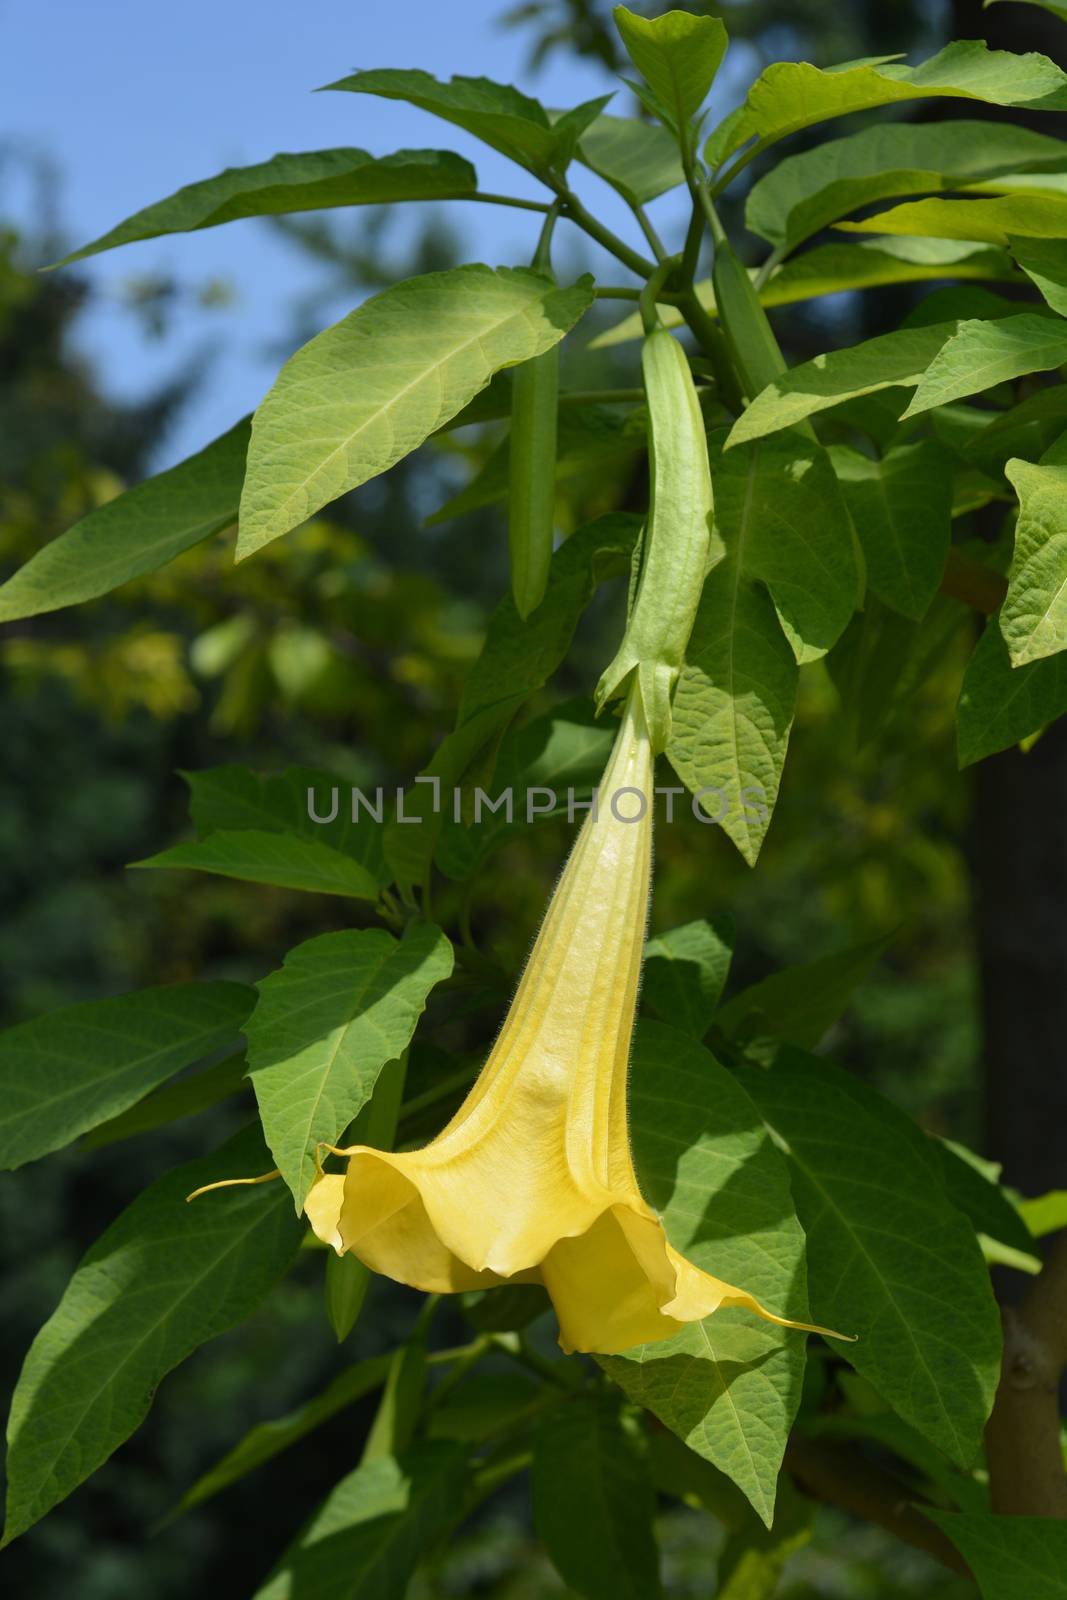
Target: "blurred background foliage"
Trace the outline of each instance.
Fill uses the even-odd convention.
[[[451,724],[462,681],[507,578],[503,517],[495,504],[426,526],[493,449],[499,425],[446,436],[236,570],[227,534],[102,601],[0,631],[4,763],[0,781],[0,1010],[7,1025],[53,1007],[153,983],[226,976],[255,982],[292,943],[363,916],[358,904],[182,873],[123,871],[186,831],[185,771],[236,761],[269,772],[300,762],[365,787],[410,779]],[[807,668],[781,802],[758,871],[750,872],[724,839],[688,816],[659,832],[653,931],[729,909],[738,926],[735,984],[880,934],[896,935],[830,1045],[934,1131],[980,1144],[979,1024],[969,868],[970,780],[955,773],[953,712],[971,624],[961,612],[947,631],[957,637],[876,742],[841,750],[837,692],[824,666]],[[282,1543],[351,1462],[374,1401],[361,1402],[226,1494],[145,1538],[193,1480],[255,1422],[280,1414],[324,1386],[340,1362],[322,1307],[322,1256],[312,1250],[249,1326],[207,1348],[169,1378],[144,1428],[76,1497],[6,1555],[14,1594],[74,1593],[82,1600],[250,1593]],[[0,230],[0,574],[146,470],[175,416],[210,383],[210,362],[199,356],[165,390],[116,407],[70,350],[88,291],[76,272],[38,274],[60,243],[46,220],[37,238]],[[195,1121],[96,1151],[68,1151],[0,1186],[7,1293],[0,1351],[9,1378],[84,1248],[155,1173],[218,1142],[246,1113],[232,1100]],[[882,0],[827,7],[816,0],[738,0],[724,9],[756,72],[767,59],[804,57],[823,63],[890,51],[929,52],[950,36],[960,8]],[[461,234],[431,209],[399,245],[388,213],[276,224],[321,267],[321,293],[303,297],[279,332],[278,359],[316,331],[341,288],[355,301],[392,280],[465,259]],[[519,965],[568,842],[568,826],[555,821],[509,835],[463,910],[458,886],[440,883],[434,912],[452,934],[468,912],[478,949],[506,974]],[[952,1596],[971,1591],[922,1557],[830,1512],[819,1512],[812,1541],[789,1559],[779,1592],[789,1598]],[[531,1600],[565,1593],[535,1548],[521,1486],[493,1500],[413,1594]],[[530,0],[501,19],[528,40],[531,77],[553,50],[575,50],[615,68],[618,49],[605,0]],[[779,314],[775,322],[793,358],[895,325],[902,303],[876,294]],[[707,1595],[723,1534],[709,1516],[675,1508],[662,1519],[668,1595]],[[622,585],[607,585],[589,610],[564,669],[531,711],[589,692],[620,628]],[[647,489],[636,456],[607,472],[592,462],[560,482],[559,524],[565,531],[611,506],[640,506]],[[379,1279],[343,1358],[384,1351],[408,1332],[416,1296]],[[165,341],[170,306],[191,295],[214,307],[225,340],[228,286],[140,282],[128,294],[128,313]],[[572,385],[632,384],[634,347],[572,356]],[[484,1044],[484,1023],[446,1017],[448,1040],[462,1056]],[[464,1339],[459,1311],[439,1312],[434,1343]],[[561,273],[583,266],[575,246]]]

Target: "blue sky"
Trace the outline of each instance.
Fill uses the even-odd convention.
[[[537,197],[543,193],[535,180],[458,130],[401,103],[310,90],[357,67],[419,66],[445,78],[455,72],[481,74],[517,84],[550,105],[568,106],[612,87],[598,67],[556,54],[536,79],[524,67],[530,36],[498,26],[506,0],[263,0],[0,0],[5,144],[54,160],[60,175],[59,214],[72,245],[83,243],[141,207],[225,166],[259,161],[278,151],[356,145],[381,155],[403,147],[452,147],[475,161],[483,188]],[[100,292],[78,335],[107,392],[132,399],[208,345],[215,350],[211,381],[165,442],[159,466],[199,448],[260,400],[279,365],[276,343],[290,326],[292,302],[322,277],[294,248],[251,221],[132,246],[79,266]],[[122,287],[133,276],[157,272],[196,285],[217,277],[230,283],[237,298],[229,310],[209,312],[192,303],[178,313],[165,341],[152,341],[122,305]],[[529,259],[539,220],[532,214],[472,204],[451,207],[469,259],[494,263]],[[34,198],[25,177],[9,161],[0,174],[4,214],[29,217]],[[736,48],[716,95],[724,111],[754,69],[749,50]],[[621,230],[633,231],[622,204],[590,176],[583,190]],[[678,201],[669,197],[657,203],[667,226]],[[627,92],[622,89],[613,109],[626,110]],[[350,308],[338,302],[326,321]]]

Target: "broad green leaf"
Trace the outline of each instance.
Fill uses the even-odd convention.
[[[405,795],[405,816],[422,818],[421,825],[396,823],[386,834],[386,850],[391,867],[402,882],[420,883],[440,834],[441,811],[434,812],[432,780],[436,779],[445,806],[451,798],[450,791],[468,774],[473,763],[493,754],[499,739],[528,698],[549,679],[565,656],[581,615],[600,580],[628,573],[642,518],[618,512],[598,518],[575,532],[552,556],[545,599],[524,622],[518,617],[510,592],[491,613],[482,650],[471,669],[461,697],[455,728],[442,742],[423,775],[427,780]],[[486,783],[492,772],[491,759],[480,781]]]
[[[733,950],[734,936],[733,920],[723,915],[712,919],[703,919],[679,926],[649,940],[646,945],[642,979],[642,999],[661,1019],[683,1032],[701,1039],[710,1024],[727,978]]]
[[[983,1600],[1067,1600],[1067,1523],[1051,1518],[949,1513],[923,1506],[922,1513],[939,1526],[960,1552],[975,1576]]]
[[[740,1078],[788,1156],[798,1214],[807,1235],[811,1295],[821,1321],[858,1337],[843,1353],[902,1417],[964,1469],[974,1465],[999,1376],[1001,1344],[999,1315],[974,1231],[945,1195],[934,1154],[925,1135],[890,1103],[849,1074],[821,1059],[784,1049],[770,1070],[746,1069]]]
[[[599,406],[578,407],[566,405],[559,409],[555,471],[557,483],[564,481],[578,473],[593,469],[610,476],[626,472],[629,461],[646,450],[647,430],[641,415],[633,419],[616,409]],[[493,450],[471,481],[426,519],[426,526],[431,527],[508,498],[510,458],[510,438],[509,434]]]
[[[592,302],[590,280],[562,289],[530,270],[468,265],[411,279],[388,288],[310,341],[287,362],[254,417],[240,516],[237,559],[244,558],[314,514],[322,506],[392,466],[467,405],[498,370],[530,359],[556,345]]]
[[[236,764],[180,773],[190,790],[190,816],[201,838],[213,833],[252,830],[292,835],[324,845],[360,864],[377,883],[383,886],[390,880],[382,849],[380,808],[375,790],[365,796],[315,768],[289,767],[279,774],[259,774]]]
[[[661,1593],[658,1549],[653,1532],[655,1497],[647,1469],[635,1442],[624,1427],[616,1400],[610,1394],[579,1394],[548,1414],[537,1431],[531,1473],[534,1527],[556,1569],[570,1590],[587,1600],[657,1600]]]
[[[442,1442],[420,1444],[403,1458],[380,1457],[357,1468],[339,1482],[279,1562],[274,1574],[256,1592],[254,1600],[396,1600],[403,1600],[422,1553],[442,1535],[461,1513],[466,1488],[463,1449]]]
[[[904,283],[953,278],[1022,282],[1007,252],[978,244],[920,238],[884,238],[856,245],[837,243],[821,245],[791,259],[773,271],[758,293],[764,307],[795,303],[833,293]],[[590,341],[589,349],[606,348],[641,338],[643,329],[639,312],[632,313]],[[696,285],[699,300],[714,316],[716,309],[711,283],[707,279]],[[668,327],[679,326],[684,320],[680,311],[670,305],[659,306],[660,320]]]
[[[951,537],[952,485],[951,458],[931,440],[891,448],[881,459],[873,459],[847,446],[830,447],[830,456],[863,550],[869,586],[880,599],[907,618],[918,620],[925,614],[938,589]]]
[[[511,86],[498,84],[481,77],[455,76],[443,83],[425,71],[402,69],[376,69],[355,73],[323,87],[328,90],[339,90],[405,101],[463,129],[535,173],[545,173],[557,163],[562,141],[543,105]]]
[[[1013,236],[1008,241],[1014,259],[1038,289],[1049,306],[1062,316],[1067,316],[1067,249],[1062,238],[1053,239]]]
[[[1014,458],[1007,463],[1006,474],[1020,498],[1008,592],[999,614],[999,625],[1014,667],[1052,655],[1067,648],[1067,465],[1037,464]]]
[[[94,1127],[83,1139],[83,1148],[97,1149],[156,1129],[200,1112],[251,1088],[246,1076],[246,1061],[244,1051],[240,1049],[214,1065],[169,1084],[139,1100],[125,1111]]]
[[[117,1116],[183,1068],[237,1041],[254,1002],[253,991],[240,983],[212,982],[151,988],[116,997],[63,1008],[0,1032],[0,1169],[9,1170],[60,1148],[97,1125]]]
[[[426,1355],[424,1314],[408,1340],[393,1352],[385,1384],[361,1454],[361,1463],[365,1464],[376,1459],[396,1457],[406,1451],[412,1442],[423,1406],[428,1370]]]
[[[673,125],[681,131],[702,105],[711,87],[727,48],[728,36],[723,22],[718,17],[700,16],[673,9],[658,17],[646,18],[618,5],[613,12],[614,21],[632,62],[669,113]]]
[[[766,443],[723,453],[720,435],[711,441],[716,527],[727,553],[707,578],[674,702],[672,739],[667,753],[673,768],[695,795],[704,790],[703,808],[723,827],[750,865],[756,860],[777,795],[795,699],[796,663],[822,656],[846,626],[854,608],[857,582],[851,527],[828,456],[812,439],[792,431]]]
[[[715,1024],[727,1037],[750,1045],[769,1040],[786,1041],[813,1050],[846,1009],[852,996],[887,947],[888,937],[879,937],[802,965],[784,968],[734,994],[716,1013]]]
[[[957,747],[960,768],[1017,744],[1040,731],[1067,710],[1067,654],[1062,652],[1014,667],[996,617],[990,618],[965,670],[957,711]]]
[[[1008,3],[1023,3],[1032,4],[1045,10],[1061,20],[1067,21],[1067,5],[1061,0],[1008,0]],[[1005,0],[983,0],[983,9],[998,3],[1005,3]]]
[[[749,865],[754,865],[768,828],[782,776],[794,710],[798,672],[796,661],[767,593],[744,573],[735,554],[715,568],[706,581],[673,704],[673,731],[667,754],[671,765],[710,817],[718,819]]]
[[[353,147],[312,152],[281,153],[262,163],[223,171],[215,177],[184,186],[166,199],[137,212],[98,239],[63,258],[59,267],[122,245],[159,236],[208,228],[237,219],[349,206],[462,197],[477,191],[476,173],[468,161],[446,150],[404,150],[380,159]]]
[[[352,1331],[361,1313],[369,1285],[370,1271],[357,1257],[348,1253],[339,1256],[331,1250],[327,1255],[325,1273],[325,1304],[328,1320],[338,1343],[343,1343]]]
[[[315,840],[249,828],[241,831],[217,830],[202,840],[179,844],[131,865],[143,869],[193,869],[240,880],[304,891],[335,894],[360,899],[376,900],[379,886],[377,879],[360,863]]]
[[[1028,1229],[1035,1238],[1040,1238],[1067,1226],[1067,1190],[1056,1189],[1040,1196],[1019,1201],[1019,1210]]]
[[[710,136],[704,158],[714,170],[752,139],[758,151],[801,129],[831,118],[896,102],[928,97],[968,98],[996,105],[1053,110],[1067,110],[1067,77],[1050,59],[1035,53],[1022,55],[990,49],[981,39],[952,42],[934,56],[914,67],[896,62],[821,70],[805,62],[775,63],[764,70],[752,86],[741,109]]]
[[[958,187],[960,183],[1028,169],[1067,167],[1067,155],[1061,140],[1007,123],[956,119],[925,123],[882,123],[785,158],[752,187],[745,204],[745,225],[775,246],[790,250],[840,217],[879,200]]]
[[[452,971],[451,945],[439,929],[428,923],[412,923],[401,942],[382,929],[345,930],[315,937],[289,951],[282,968],[259,983],[260,998],[247,1026],[249,1067],[268,1144],[300,1210],[315,1173],[316,1146],[321,1142],[334,1143],[370,1097],[381,1068],[405,1050],[431,989]]]
[[[858,613],[827,660],[828,671],[840,696],[850,743],[861,750],[894,719],[907,715],[915,692],[926,682],[934,663],[940,660],[973,612],[959,602],[945,595],[938,595],[923,621],[917,624],[884,606],[874,595],[868,595],[863,612]]]
[[[188,460],[130,489],[92,511],[44,547],[0,587],[0,622],[20,619],[99,597],[138,576],[158,570],[183,552],[236,522],[249,438],[247,419]]]
[[[923,328],[899,330],[869,339],[857,345],[828,352],[789,370],[755,397],[753,402],[735,423],[727,441],[727,451],[742,443],[793,426],[815,413],[854,398],[894,386],[913,387],[919,383],[942,347],[956,332],[957,324],[951,322]],[[1049,325],[1042,320],[1042,330]]]
[[[534,1377],[515,1370],[502,1371],[476,1371],[443,1399],[434,1403],[427,1419],[426,1436],[432,1439],[448,1439],[471,1444],[485,1444],[504,1431],[509,1432],[537,1418],[545,1406],[544,1389]]]
[[[803,1234],[795,1217],[786,1168],[755,1107],[734,1079],[698,1042],[659,1024],[639,1022],[630,1085],[631,1119],[636,1169],[646,1198],[661,1213],[672,1243],[697,1265],[757,1295],[769,1309],[802,1320],[807,1318]],[[634,1402],[649,1409],[696,1452],[716,1466],[740,1487],[762,1520],[770,1526],[781,1459],[799,1400],[804,1363],[804,1335],[774,1327],[738,1310],[723,1310],[668,1340],[636,1348],[624,1356],[599,1358],[602,1366]],[[815,1298],[814,1315],[823,1321],[826,1301]]]
[[[988,199],[950,199],[932,198],[903,204],[857,222],[843,222],[836,225],[843,230],[891,235],[917,235],[982,242],[1006,247],[1013,236],[1060,239],[1067,238],[1067,198],[1049,194],[1023,193]]]
[[[583,799],[598,782],[607,761],[615,732],[610,722],[597,718],[591,701],[579,699],[507,732],[502,739],[491,784],[484,791],[494,805],[507,790],[512,793],[511,821],[505,808],[493,811],[472,793],[467,795],[473,813],[465,824],[457,822],[451,805],[444,820],[434,861],[447,876],[460,880],[468,879],[500,844],[533,823],[567,813],[568,797],[572,794]]]
[[[964,457],[987,474],[1002,474],[1008,461],[1014,457],[1030,460],[1037,460],[1067,429],[1067,384],[1039,389],[1005,412],[999,413],[963,444]]]
[[[262,1174],[270,1162],[258,1128],[247,1128],[209,1157],[176,1169],[157,1180],[124,1211],[83,1258],[52,1317],[39,1332],[26,1358],[13,1399],[8,1436],[8,1515],[3,1542],[9,1543],[92,1474],[140,1426],[161,1379],[197,1347],[245,1319],[289,1268],[304,1232],[281,1185],[230,1188],[185,1204],[189,1192],[214,1181]]]
[[[224,1456],[186,1491],[171,1516],[177,1516],[211,1498],[294,1444],[338,1413],[381,1386],[387,1377],[391,1356],[385,1354],[361,1362],[345,1369],[319,1394],[283,1416],[257,1424]]]
[[[1067,363],[1067,322],[1041,315],[1025,313],[992,321],[965,319],[930,362],[902,419],[912,416],[1029,373],[1048,370]]]
[[[965,1147],[950,1140],[934,1138],[932,1142],[948,1195],[953,1204],[970,1219],[978,1232],[998,1241],[1025,1255],[1036,1256],[1035,1240],[1021,1214],[999,1183],[1000,1166],[981,1159]]]
[[[600,115],[582,135],[577,151],[577,159],[607,182],[630,202],[644,204],[685,181],[676,140],[664,127],[637,119]]]

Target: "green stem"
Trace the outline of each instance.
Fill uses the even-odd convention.
[[[691,215],[682,255],[682,261],[679,275],[683,284],[691,287],[695,279],[699,260],[699,255],[704,229],[704,217],[702,208],[694,195]]]
[[[632,248],[588,212],[576,195],[562,185],[558,191],[563,214],[599,243],[638,276],[647,279],[656,270],[656,263],[643,256]]]
[[[779,246],[772,250],[761,264],[756,272],[754,280],[754,287],[757,292],[761,290],[788,253],[784,246]]]
[[[560,214],[561,206],[557,199],[548,207],[546,216],[533,257],[531,265],[536,270],[551,275],[551,242],[556,222]]]
[[[443,1078],[430,1089],[414,1097],[405,1104],[403,1110],[402,1124],[447,1098],[456,1090],[464,1087],[474,1079],[476,1068],[463,1068]]]
[[[743,408],[743,398],[724,337],[721,329],[700,302],[694,288],[680,298],[680,306],[686,322],[708,357],[722,403],[737,416]]]
[[[660,290],[679,265],[679,257],[671,257],[662,260],[653,272],[640,295],[639,303],[643,326],[646,334],[660,326],[656,303]]]
[[[596,390],[569,390],[560,394],[558,403],[574,405],[597,404],[607,405],[639,402],[644,399],[644,390],[639,387]]]
[[[464,192],[454,196],[438,197],[499,205],[539,212],[547,214],[551,209],[550,203],[485,192]]]
[[[644,209],[637,201],[630,202],[630,207],[645,237],[653,252],[658,263],[666,259],[667,252],[654,226]]]
[[[695,175],[691,187],[695,202],[701,207],[709,226],[714,244],[719,244],[726,241],[726,234],[713,201],[712,195],[705,180],[699,175]]]

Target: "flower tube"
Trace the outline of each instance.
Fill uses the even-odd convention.
[[[610,1353],[664,1338],[724,1306],[739,1306],[782,1326],[804,1326],[774,1315],[749,1294],[698,1269],[671,1247],[659,1217],[640,1194],[631,1156],[627,1116],[627,1071],[646,927],[652,854],[653,754],[639,686],[635,680],[593,810],[586,817],[554,894],[503,1027],[472,1090],[445,1129],[425,1148],[399,1153],[358,1146],[335,1153],[348,1157],[346,1172],[322,1175],[309,1193],[305,1208],[316,1234],[340,1253],[351,1251],[371,1269],[427,1292],[463,1291],[517,1281],[543,1283],[557,1312],[563,1350]]]

